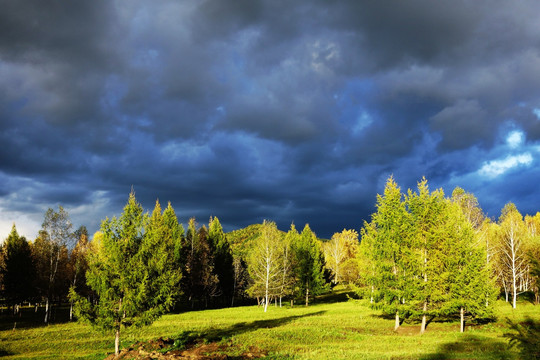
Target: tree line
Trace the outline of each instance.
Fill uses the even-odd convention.
[[[490,318],[493,301],[500,294],[515,307],[518,294],[525,292],[533,293],[537,304],[539,300],[540,214],[523,217],[512,203],[505,205],[497,222],[483,213],[475,196],[457,187],[449,198],[441,189],[430,191],[426,180],[419,181],[417,190],[403,193],[390,176],[383,194],[377,196],[376,211],[358,232],[349,228],[334,234],[329,241],[320,241],[307,223],[300,233],[292,223],[288,232],[279,231],[274,222],[267,221],[225,234],[217,217],[212,217],[207,224],[199,225],[194,218],[189,219],[186,230],[179,221],[170,203],[163,211],[158,200],[151,214],[145,213],[132,191],[120,217],[106,218],[90,242],[84,225],[74,231],[67,212],[61,207],[47,210],[41,230],[33,242],[18,235],[15,225],[2,245],[0,253],[0,287],[2,298],[15,314],[23,302],[44,304],[44,322],[54,319],[54,305],[68,302],[77,318],[114,334],[117,352],[121,329],[149,324],[167,311],[243,305],[253,299],[266,311],[269,305],[281,306],[283,301],[302,301],[307,306],[312,298],[338,284],[349,284],[374,307],[395,317],[396,330],[405,319],[418,319],[423,332],[433,318],[460,316],[462,328],[466,319]]]
[[[402,191],[391,176],[387,181],[383,194],[377,196],[376,209],[369,221],[365,221],[360,233],[360,242],[356,241],[358,235],[353,231],[347,230],[335,234],[329,242],[324,244],[327,266],[333,273],[335,281],[352,284],[359,295],[368,299],[374,308],[380,309],[386,314],[395,316],[395,330],[407,318],[416,319],[421,322],[421,332],[425,331],[427,323],[434,318],[447,318],[457,316],[461,319],[461,332],[467,319],[472,320],[487,319],[493,316],[493,302],[496,297],[501,297],[515,308],[519,294],[526,293],[534,298],[535,305],[540,301],[540,214],[523,216],[513,203],[506,204],[497,220],[486,217],[475,196],[458,187],[447,198],[441,188],[431,192],[426,179],[420,181],[416,190]]]

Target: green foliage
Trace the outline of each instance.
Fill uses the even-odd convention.
[[[508,338],[511,345],[516,347],[519,349],[522,359],[540,359],[540,320],[528,317],[522,322],[516,322],[509,319],[507,321],[510,331],[503,335]]]
[[[30,246],[26,238],[18,235],[16,228],[14,223],[12,229],[4,243],[2,249],[2,261],[0,265],[0,274],[3,281],[3,295],[6,299],[8,303],[13,305],[29,299],[34,293],[34,287],[33,287],[35,272],[32,260],[32,254]]]
[[[442,190],[430,191],[425,179],[419,182],[417,192],[410,190],[404,200],[399,188],[392,178],[388,179],[383,196],[377,196],[377,212],[372,215],[372,221],[363,226],[360,254],[367,285],[372,287],[370,296],[375,307],[388,314],[396,313],[396,329],[399,325],[398,315],[423,317],[422,332],[426,323],[426,317],[451,316],[462,311],[466,312],[469,318],[491,317],[489,304],[492,299],[485,250],[480,244],[475,228],[469,219],[470,214],[463,212],[463,202],[451,201],[445,198]],[[463,200],[463,194],[459,191],[454,194]]]
[[[294,256],[294,271],[296,279],[296,295],[300,298],[305,296],[306,302],[308,306],[310,296],[316,295],[328,290],[330,285],[325,281],[324,274],[324,255],[322,249],[322,245],[310,228],[307,223],[300,234],[291,245]]]
[[[261,228],[261,235],[253,242],[249,252],[248,261],[248,270],[253,282],[248,290],[248,294],[255,297],[264,297],[264,311],[266,312],[268,304],[272,297],[276,296],[281,289],[281,268],[284,251],[282,234],[278,231],[275,223],[271,222],[265,221]]]
[[[96,302],[91,302],[71,289],[70,298],[75,301],[75,316],[105,331],[114,333],[118,336],[121,329],[149,325],[171,307],[179,291],[180,270],[174,266],[174,244],[170,241],[164,241],[164,232],[169,231],[165,227],[159,203],[157,203],[151,218],[146,215],[132,192],[121,216],[103,221],[101,228],[102,236],[88,257],[87,282],[97,296]]]
[[[218,217],[210,218],[208,238],[210,244],[214,255],[214,269],[218,279],[218,292],[222,298],[228,300],[233,296],[234,288],[234,275],[233,258],[231,249],[229,243],[220,223]]]

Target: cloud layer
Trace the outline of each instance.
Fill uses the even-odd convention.
[[[23,0],[4,4],[0,20],[0,237],[6,237],[13,221],[30,239],[37,234],[45,209],[61,204],[69,211],[75,223],[97,231],[101,219],[120,213],[132,185],[144,206],[151,209],[156,199],[171,201],[182,222],[195,215],[202,223],[213,214],[230,230],[270,218],[286,229],[290,223],[309,223],[319,236],[328,237],[344,228],[359,228],[374,209],[375,194],[382,191],[386,178],[392,173],[403,189],[414,186],[424,174],[433,188],[442,186],[449,195],[456,185],[476,194],[489,216],[497,216],[506,202],[513,201],[524,214],[538,211],[540,131],[540,6],[534,1],[513,2],[417,1],[398,2],[344,1],[333,3],[318,1],[152,1],[75,1],[63,5]]]

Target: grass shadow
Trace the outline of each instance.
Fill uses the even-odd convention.
[[[240,322],[224,328],[218,328],[205,330],[200,332],[192,331],[184,331],[174,338],[174,349],[181,349],[189,345],[197,343],[201,343],[220,342],[237,335],[263,328],[268,329],[278,327],[302,318],[316,316],[326,313],[326,311],[318,311],[316,312],[309,313],[302,315],[287,316],[282,318],[263,320],[257,320],[250,322]]]
[[[470,335],[459,341],[448,343],[441,345],[436,353],[421,357],[424,360],[439,360],[454,359],[469,358],[475,354],[481,353],[485,359],[493,359],[498,360],[515,359],[513,353],[509,351],[508,343],[504,341]]]
[[[20,309],[20,313],[17,315],[12,315],[10,311],[5,311],[0,314],[0,331],[36,328],[46,326],[48,325],[44,323],[44,318],[45,312],[44,308],[39,308],[37,313],[33,307],[25,307]],[[51,318],[48,324],[54,324],[69,323],[69,307],[53,307],[51,314]]]
[[[316,296],[309,304],[331,304],[345,302],[349,301],[352,297],[353,299],[358,298],[355,292],[349,289],[343,289],[339,290],[334,290],[328,293]]]
[[[511,345],[518,348],[522,357],[525,359],[540,359],[540,321],[528,317],[522,322],[514,322],[508,319],[506,320],[510,330],[511,331],[504,334],[503,336],[508,339]]]

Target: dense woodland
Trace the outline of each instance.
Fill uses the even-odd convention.
[[[516,308],[518,296],[528,296],[538,304],[540,280],[540,214],[523,216],[512,202],[505,205],[498,220],[486,217],[473,194],[457,187],[448,198],[440,188],[431,192],[425,179],[419,182],[417,189],[405,192],[389,177],[383,194],[377,196],[376,211],[358,232],[349,228],[334,234],[330,240],[319,240],[307,224],[299,231],[293,223],[287,232],[280,231],[271,220],[225,234],[217,217],[210,218],[209,223],[201,225],[191,218],[184,229],[170,203],[163,211],[158,201],[151,214],[145,213],[132,191],[120,217],[104,220],[99,231],[90,238],[84,225],[74,230],[65,208],[50,209],[45,213],[42,229],[36,239],[30,241],[18,234],[15,224],[0,248],[0,287],[4,310],[20,317],[20,306],[31,306],[43,314],[43,322],[55,321],[55,308],[69,305],[72,316],[115,334],[117,353],[121,329],[150,324],[163,313],[257,303],[264,312],[268,306],[299,305],[308,306],[314,296],[330,291],[337,284],[347,284],[374,307],[395,318],[395,329],[405,320],[420,321],[422,333],[433,319],[461,318],[462,330],[466,321],[488,320],[494,316],[491,304],[500,297]]]

